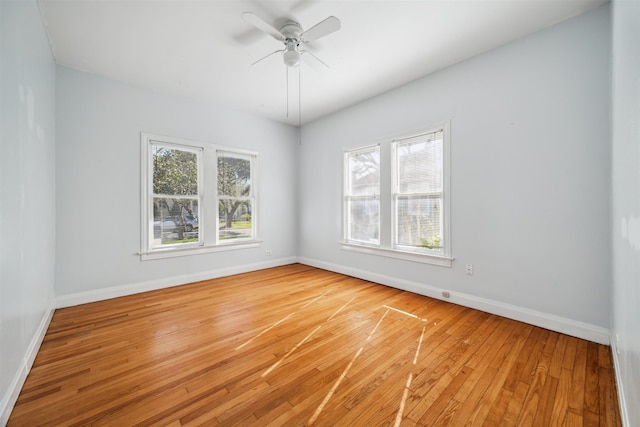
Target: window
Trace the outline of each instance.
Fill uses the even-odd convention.
[[[451,265],[450,252],[448,170],[449,154],[448,123],[429,130],[385,141],[376,146],[346,151],[344,155],[345,173],[344,204],[344,249],[359,251],[447,266]]]
[[[201,150],[154,141],[150,143],[152,168],[152,193],[150,199],[153,218],[153,233],[150,237],[150,249],[182,245],[186,243],[196,242],[200,243],[199,227],[190,220],[197,218],[201,199],[198,181],[201,162]]]
[[[346,229],[346,237],[348,241],[375,244],[379,244],[379,217],[380,203],[379,199],[380,189],[380,150],[378,146],[345,153],[346,181],[345,201],[347,214]]]
[[[218,239],[221,244],[244,239],[252,239],[255,234],[253,215],[255,203],[255,198],[253,194],[253,186],[251,185],[253,158],[252,156],[221,150],[217,150],[217,192],[218,214]]]
[[[142,230],[141,257],[145,259],[184,255],[206,251],[234,249],[257,246],[257,153],[206,144],[169,137],[142,133]]]
[[[443,246],[442,236],[443,226],[442,204],[443,200],[443,130],[438,131],[400,140],[394,142],[392,154],[395,169],[394,180],[393,208],[395,227],[394,247],[401,250],[430,251],[434,253],[442,254]]]

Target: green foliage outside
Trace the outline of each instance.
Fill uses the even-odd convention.
[[[252,224],[251,221],[234,221],[233,220],[231,229],[244,229],[251,228]]]
[[[431,239],[423,238],[421,238],[421,246],[427,249],[432,250],[439,250],[440,248],[441,239],[440,236],[435,236]]]
[[[177,223],[178,238],[174,240],[163,240],[162,244],[184,243],[198,240],[185,237],[186,225],[184,221],[184,215],[198,215],[197,209],[198,185],[198,155],[194,152],[166,146],[153,145],[153,165],[154,221],[169,217],[174,218]],[[220,197],[219,210],[219,216],[221,223],[221,229],[250,229],[252,219],[251,202],[246,199],[251,195],[251,160],[245,157],[230,155],[219,155],[217,162],[217,193]],[[227,238],[236,238],[242,236],[231,232]]]
[[[155,147],[153,157],[153,190],[154,194],[163,195],[198,195],[197,180],[197,155],[191,152],[163,147]]]
[[[425,248],[429,250],[434,250],[436,251],[441,249],[441,237],[438,233],[440,227],[436,227],[432,219],[426,216],[421,217],[423,225],[422,227],[422,231],[420,239],[421,243],[421,247]],[[429,237],[421,237],[425,235]]]
[[[229,197],[228,199],[222,199],[219,205],[220,213],[220,218],[225,218],[225,228],[232,228],[233,219],[239,207],[244,204],[248,209],[247,202],[238,198],[251,196],[251,163],[249,159],[230,156],[220,156],[217,161],[218,173],[218,195]]]
[[[153,146],[153,194],[167,196],[154,199],[154,220],[160,220],[168,215],[176,219],[178,227],[177,232],[179,238],[175,241],[163,241],[163,244],[186,242],[190,240],[183,238],[186,226],[183,219],[184,214],[194,215],[194,209],[197,205],[198,185],[198,163],[196,153],[188,151],[160,146]],[[170,196],[194,196],[194,198],[176,198]]]

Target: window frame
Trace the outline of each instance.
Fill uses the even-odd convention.
[[[244,242],[255,240],[257,235],[257,221],[253,221],[253,215],[257,208],[257,198],[256,194],[257,184],[253,179],[257,168],[257,155],[238,150],[231,150],[227,148],[217,147],[216,150],[216,213],[216,240],[217,244],[223,246],[241,244]],[[250,171],[249,196],[233,196],[220,194],[219,192],[217,176],[218,160],[220,157],[220,153],[228,153],[232,157],[243,159],[248,159],[250,163]],[[220,236],[220,225],[219,208],[221,200],[234,200],[232,199],[242,200],[250,203],[252,216],[251,227],[251,234],[249,238],[238,238],[238,240],[228,239],[222,239]]]
[[[444,198],[445,194],[444,179],[444,150],[445,144],[444,129],[437,129],[433,131],[423,132],[407,137],[394,139],[391,143],[391,183],[392,225],[392,248],[400,251],[442,256],[447,253],[445,246],[447,242],[444,235],[445,222],[444,207]],[[404,144],[408,141],[423,137],[427,143],[428,136],[442,132],[442,185],[440,191],[433,191],[429,192],[419,191],[402,191],[401,188],[399,162],[400,164],[399,150],[399,146]],[[441,206],[439,218],[441,229],[441,235],[445,241],[440,250],[436,252],[432,252],[427,249],[422,249],[400,243],[399,234],[399,203],[400,199],[411,200],[429,199],[435,195],[441,202]]]
[[[378,193],[359,195],[352,194],[351,189],[351,179],[349,163],[349,156],[353,154],[357,154],[377,151],[380,163],[380,144],[375,144],[351,150],[345,150],[343,154],[343,215],[344,241],[355,245],[380,246],[380,236],[381,228],[380,211],[381,203],[380,199],[381,185],[381,180],[378,181]],[[350,207],[353,200],[362,200],[364,199],[373,199],[378,201],[378,222],[377,226],[378,236],[377,243],[369,243],[362,240],[354,239],[350,238],[351,234],[351,226],[350,215],[351,211]],[[379,163],[379,178],[380,176],[380,165]]]
[[[451,255],[451,223],[450,148],[450,123],[442,122],[414,131],[382,139],[377,143],[380,147],[380,240],[379,244],[375,245],[351,241],[347,237],[346,221],[349,219],[346,210],[346,200],[343,192],[343,227],[341,245],[343,250],[358,252],[447,267],[451,267],[453,259]],[[442,211],[442,234],[443,246],[440,253],[431,253],[425,250],[414,250],[397,244],[397,217],[396,206],[397,172],[396,142],[405,140],[418,136],[433,133],[440,130],[443,132],[443,155]],[[374,145],[343,149],[344,179],[346,180],[347,167],[345,163],[348,153],[355,152]]]
[[[234,250],[259,247],[262,241],[258,238],[259,209],[259,180],[258,169],[259,153],[254,151],[151,133],[141,132],[141,211],[140,258],[144,260],[167,258],[213,252]],[[153,155],[152,144],[181,148],[186,151],[201,152],[198,158],[198,209],[199,241],[159,247],[153,247],[151,240],[153,236]],[[249,158],[251,162],[251,190],[254,200],[254,209],[252,213],[252,237],[222,244],[217,231],[218,226],[217,163],[217,151],[222,151]]]

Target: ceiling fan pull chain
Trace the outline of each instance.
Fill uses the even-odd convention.
[[[289,67],[285,67],[286,69],[286,116],[288,119],[289,115],[289,75],[288,77],[289,71]]]
[[[299,86],[298,89],[298,99],[299,103],[298,114],[298,126],[299,136],[300,137],[299,142],[300,146],[302,142],[301,127],[301,70],[302,66],[299,66],[298,69],[299,74],[298,79]]]

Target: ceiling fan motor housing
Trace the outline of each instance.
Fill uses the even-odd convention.
[[[297,67],[300,63],[300,57],[299,46],[301,41],[302,27],[297,22],[290,21],[281,27],[280,32],[284,37],[285,49],[283,56],[283,60],[286,66],[291,67]]]
[[[294,39],[299,42],[301,35],[303,31],[301,25],[298,23],[293,21],[289,21],[281,27],[280,32],[286,39]]]

